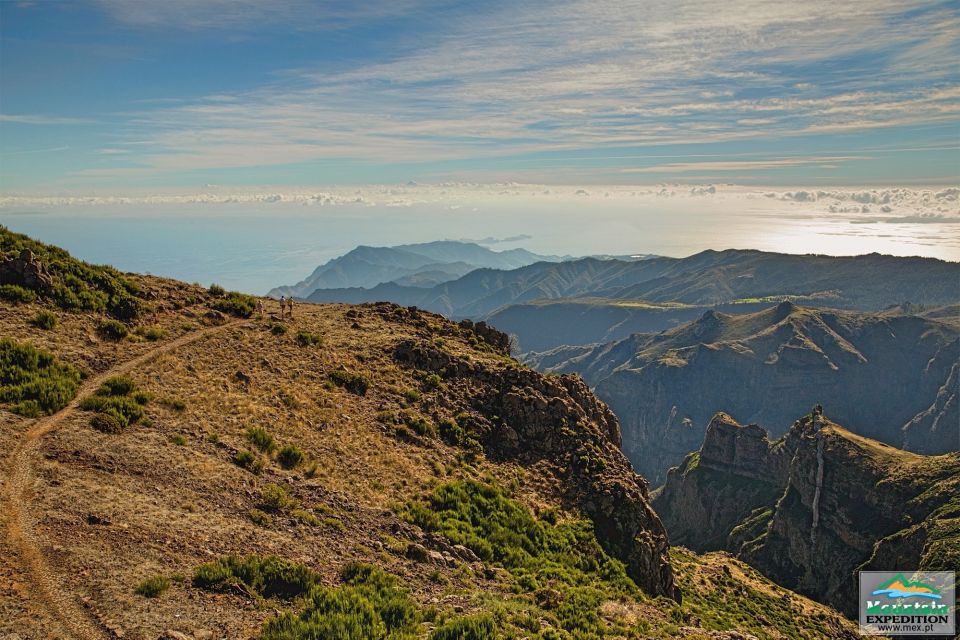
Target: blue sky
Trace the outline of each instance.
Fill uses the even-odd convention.
[[[772,185],[956,185],[960,167],[960,4],[954,2],[858,1],[759,2],[755,1],[535,2],[315,2],[306,0],[18,1],[0,1],[0,193],[108,193],[227,186],[518,181],[541,184],[652,184],[664,181]]]

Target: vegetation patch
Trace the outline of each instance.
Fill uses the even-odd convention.
[[[271,454],[276,448],[276,443],[272,435],[262,427],[251,427],[246,430],[245,435],[248,441],[265,454]]]
[[[511,498],[495,483],[464,480],[439,485],[424,500],[408,504],[400,516],[428,531],[441,534],[451,542],[468,547],[484,561],[506,569],[512,577],[512,588],[517,593],[531,594],[541,616],[553,626],[579,638],[601,638],[607,633],[618,632],[600,616],[600,607],[603,602],[639,595],[639,590],[626,574],[623,564],[605,553],[597,541],[590,522],[578,520],[555,522],[537,519],[525,505]]]
[[[296,341],[298,345],[302,347],[316,346],[320,346],[324,343],[321,334],[309,332],[304,330],[299,330],[296,335]]]
[[[263,557],[254,555],[243,557],[230,555],[199,566],[194,573],[192,582],[194,586],[207,590],[223,592],[241,592],[253,597],[292,599],[308,592],[310,588],[319,582],[319,576],[307,566],[274,556]]]
[[[44,330],[50,330],[54,329],[57,323],[57,315],[48,310],[40,310],[29,322],[31,325]]]
[[[255,454],[248,450],[240,450],[231,458],[234,464],[255,474],[260,474],[264,469],[266,464],[263,458]]]
[[[8,410],[26,417],[36,417],[42,414],[52,414],[66,406],[75,396],[79,388],[82,376],[77,369],[59,361],[49,352],[36,348],[28,343],[20,343],[8,338],[0,338],[0,405]]]
[[[80,406],[82,410],[93,412],[109,418],[95,417],[91,420],[91,426],[101,431],[111,433],[121,431],[131,425],[141,421],[144,417],[144,411],[143,406],[149,402],[150,398],[148,394],[137,389],[133,380],[126,376],[114,376],[105,380],[93,395],[88,397],[81,401]]]
[[[146,308],[137,285],[112,267],[91,265],[74,258],[65,250],[35,241],[24,235],[11,232],[6,227],[0,226],[0,254],[18,254],[25,249],[30,250],[54,279],[54,285],[48,296],[60,307],[69,310],[82,310],[107,313],[120,320],[132,320],[143,314]],[[36,295],[48,295],[46,291],[31,291]]]
[[[361,374],[338,369],[333,371],[329,375],[330,381],[352,393],[363,396],[365,395],[371,385],[369,378]]]
[[[217,310],[236,317],[247,318],[252,315],[256,307],[256,299],[252,296],[238,292],[229,292],[220,296],[212,306]]]
[[[157,598],[170,588],[171,584],[170,579],[164,576],[155,576],[145,580],[138,585],[135,590],[135,594],[148,598]]]
[[[37,297],[36,292],[18,285],[10,284],[0,285],[0,299],[9,302],[17,304],[22,303],[27,303],[35,301]]]
[[[277,461],[284,469],[293,469],[300,465],[305,459],[305,455],[302,449],[293,444],[287,444],[281,448],[277,455]]]
[[[127,326],[121,322],[112,319],[108,319],[100,322],[97,326],[97,330],[98,334],[107,339],[120,341],[129,335],[129,330]]]
[[[265,623],[260,640],[284,640],[326,638],[336,638],[342,640],[412,640],[420,635],[421,615],[410,595],[397,578],[369,564],[349,563],[341,572],[342,585],[335,587],[314,586],[303,600],[303,609],[298,613],[288,612]]]

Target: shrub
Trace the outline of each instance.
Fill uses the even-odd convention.
[[[304,461],[305,455],[302,449],[295,445],[291,444],[287,444],[281,448],[277,456],[277,460],[282,467],[286,469],[294,469]]]
[[[0,298],[9,302],[16,303],[26,303],[33,302],[37,297],[36,293],[32,290],[16,285],[10,284],[0,285]]]
[[[47,310],[43,310],[39,312],[29,321],[31,325],[44,330],[51,330],[56,327],[57,317],[53,312]]]
[[[103,381],[98,389],[95,393],[101,396],[123,396],[130,395],[136,389],[136,385],[132,379],[126,376],[120,375],[110,377]]]
[[[225,290],[222,286],[218,285],[220,284],[212,283],[208,289],[209,294],[216,297],[220,297],[225,294]]]
[[[207,590],[227,592],[232,591],[234,585],[243,586],[252,595],[290,599],[306,594],[312,586],[319,582],[319,576],[307,566],[274,556],[260,556],[252,555],[242,558],[231,554],[200,566],[195,570],[192,581],[194,586]]]
[[[434,373],[429,375],[425,377],[423,381],[423,385],[424,389],[429,391],[439,389],[442,385],[442,380],[438,374]]]
[[[410,389],[404,392],[404,396],[405,400],[409,403],[414,403],[420,401],[421,397],[421,393],[415,389]]]
[[[252,509],[248,512],[248,516],[252,522],[261,526],[267,527],[272,525],[272,519],[270,515],[259,509]]]
[[[373,566],[351,562],[341,571],[342,585],[335,588],[315,586],[304,601],[304,609],[298,614],[288,612],[266,623],[261,636],[261,640],[287,640],[293,638],[336,638],[344,640],[404,640],[419,636],[421,617],[407,590],[402,586],[397,578]]]
[[[289,497],[285,489],[275,484],[268,484],[261,490],[261,505],[264,510],[275,512],[282,511],[293,505],[295,501]]]
[[[166,335],[164,330],[158,327],[151,327],[147,328],[139,327],[135,330],[137,334],[143,337],[148,341],[155,342],[163,339]]]
[[[171,410],[179,413],[182,412],[186,409],[186,405],[184,401],[180,399],[174,398],[164,398],[160,400],[161,404]]]
[[[261,473],[265,467],[265,461],[260,457],[247,450],[242,450],[233,455],[233,463],[240,467],[245,469],[255,474]]]
[[[123,430],[123,426],[118,418],[114,415],[103,413],[96,413],[91,419],[90,423],[91,427],[100,432],[114,434],[119,433]]]
[[[276,449],[276,444],[272,435],[264,429],[260,427],[251,427],[246,430],[245,434],[248,441],[255,446],[262,452],[268,454],[272,453]]]
[[[457,618],[434,631],[430,636],[430,640],[496,640],[496,628],[493,618],[487,614]]]
[[[185,437],[180,434],[176,434],[170,437],[170,442],[179,446],[184,446],[187,442]]]
[[[238,317],[247,318],[251,316],[256,307],[256,299],[252,296],[236,292],[229,292],[220,297],[213,305],[213,309]]]
[[[171,585],[170,579],[164,576],[157,576],[147,579],[140,583],[135,589],[135,593],[147,598],[156,598],[167,590]]]
[[[369,378],[362,374],[354,373],[339,369],[334,371],[329,374],[330,380],[335,384],[357,395],[365,395],[371,384]]]
[[[95,394],[81,401],[79,406],[83,410],[112,416],[119,422],[121,429],[125,428],[142,420],[144,416],[143,406],[128,396],[108,396]]]
[[[128,327],[122,323],[116,320],[109,319],[100,322],[97,327],[97,331],[102,337],[113,340],[120,340],[126,337],[129,333]]]
[[[320,346],[323,342],[323,338],[319,334],[301,330],[297,332],[296,339],[297,344],[302,347],[315,346]]]
[[[0,338],[0,405],[4,405],[11,411],[27,417],[36,417],[42,413],[51,414],[65,407],[75,396],[80,386],[81,374],[77,369],[56,359],[51,353],[34,347],[28,343],[20,343],[8,338]]]
[[[270,328],[271,333],[276,336],[283,335],[287,333],[288,329],[286,325],[279,323],[273,323]]]

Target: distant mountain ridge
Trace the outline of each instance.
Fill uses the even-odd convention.
[[[718,409],[743,420],[766,425],[778,436],[804,408],[821,403],[852,431],[895,446],[933,454],[960,449],[956,419],[956,366],[960,356],[957,326],[918,316],[887,316],[882,314],[809,308],[786,302],[752,314],[731,315],[708,311],[698,319],[660,334],[638,334],[620,341],[593,346],[567,347],[531,356],[527,363],[547,373],[579,373],[616,413],[622,425],[624,450],[639,471],[658,485],[668,468],[676,465],[703,440],[703,427]]]
[[[558,257],[538,255],[523,249],[495,251],[477,244],[455,241],[437,241],[428,243],[383,247],[359,246],[349,252],[318,267],[305,279],[293,285],[275,287],[268,295],[278,297],[282,295],[304,298],[317,289],[372,288],[382,283],[395,282],[412,288],[429,287],[458,278],[478,268],[512,269],[536,262],[558,260]]]
[[[929,258],[905,258],[874,254],[851,257],[782,254],[750,250],[707,251],[684,258],[657,257],[643,260],[585,258],[561,262],[538,262],[510,270],[484,268],[426,289],[387,283],[368,288],[359,287],[319,290],[306,297],[313,302],[358,302],[390,301],[405,305],[413,305],[452,317],[482,319],[507,306],[538,301],[588,296],[605,299],[704,305],[759,302],[776,297],[797,297],[803,300],[822,300],[831,307],[870,310],[877,310],[906,301],[929,305],[955,304],[960,297],[960,264]]]

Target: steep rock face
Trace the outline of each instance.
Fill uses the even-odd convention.
[[[653,504],[669,533],[671,543],[684,545],[698,551],[726,549],[736,550],[727,543],[727,538],[738,524],[757,510],[772,504],[781,493],[792,453],[793,440],[770,443],[765,430],[756,425],[741,426],[726,414],[719,413],[710,422],[700,451],[689,455],[681,466],[670,470],[665,484],[655,495]]]
[[[741,427],[722,414],[712,421],[697,465],[671,470],[667,484],[654,501],[674,543],[695,544],[702,550],[728,548],[778,583],[849,613],[854,613],[859,568],[890,570],[906,567],[951,568],[960,558],[960,512],[960,454],[925,456],[909,453],[851,433],[815,412],[796,422],[787,436],[763,450],[751,427]]]
[[[929,362],[924,372],[924,376],[944,380],[930,406],[913,417],[903,428],[904,445],[908,450],[929,454],[952,450],[960,450],[960,396],[960,340],[956,340],[941,349]]]
[[[525,465],[538,465],[550,469],[562,488],[562,499],[594,520],[598,538],[608,551],[626,563],[630,577],[648,593],[679,598],[668,556],[667,535],[651,505],[646,481],[635,473],[619,449],[620,433],[616,417],[577,376],[545,376],[531,370],[513,367],[494,370],[449,353],[426,341],[404,340],[397,345],[394,358],[402,364],[443,376],[445,383],[462,389],[469,405],[481,415],[460,426],[481,443],[487,455],[494,459],[513,460]]]
[[[8,257],[0,256],[0,284],[8,284],[21,286],[33,290],[48,293],[53,290],[54,282],[53,277],[48,271],[45,265],[28,249],[24,249],[17,255]]]
[[[567,360],[550,359],[544,372],[580,372],[618,417],[624,434],[624,451],[640,473],[658,485],[665,479],[667,469],[677,465],[703,441],[703,427],[720,407],[741,421],[763,424],[779,437],[796,416],[818,403],[830,407],[831,415],[857,433],[900,447],[908,446],[929,453],[944,453],[960,446],[936,418],[943,405],[947,419],[951,408],[949,385],[940,403],[936,400],[957,357],[957,329],[948,323],[912,316],[887,317],[882,315],[812,309],[784,303],[757,313],[737,315],[708,312],[697,320],[661,334],[633,336],[619,343],[578,350]],[[935,404],[938,408],[905,431],[904,425]]]

